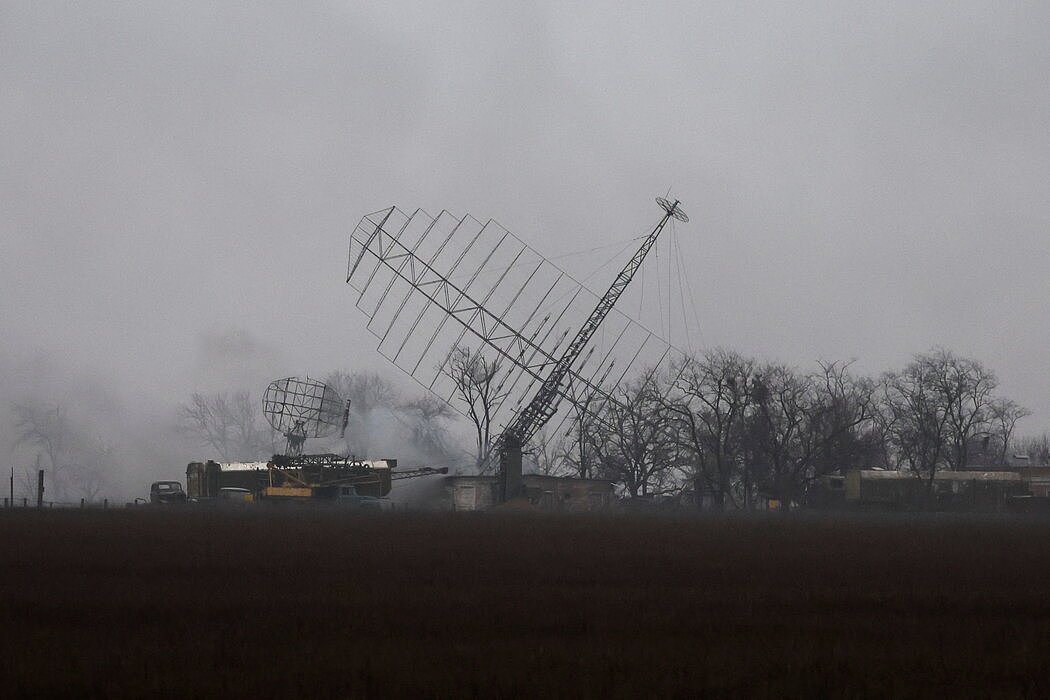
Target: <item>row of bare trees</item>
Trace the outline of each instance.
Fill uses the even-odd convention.
[[[395,431],[400,434],[407,434],[405,442],[416,452],[432,460],[447,461],[452,450],[448,424],[456,413],[449,404],[428,393],[422,393],[406,398],[389,380],[375,373],[336,371],[326,376],[325,383],[352,403],[348,430],[355,453],[372,456],[378,435],[377,424],[382,420],[396,424]]]
[[[789,504],[801,501],[809,485],[822,476],[864,466],[909,470],[932,486],[937,471],[972,466],[1001,467],[1016,449],[1050,457],[1050,438],[1030,439],[1024,444],[1014,439],[1015,424],[1029,412],[999,394],[996,375],[979,362],[940,348],[916,356],[903,368],[875,378],[855,375],[849,363],[825,361],[809,372],[779,363],[763,362],[720,348],[685,359],[661,373],[649,371],[614,389],[615,403],[582,411],[570,434],[540,434],[530,451],[538,471],[615,480],[631,498],[695,491],[717,509],[750,509],[761,496]],[[456,462],[449,429],[455,412],[446,402],[427,394],[405,400],[388,380],[374,373],[332,372],[325,382],[352,401],[349,432],[354,453],[371,455],[378,426],[395,422],[394,431],[422,454]],[[244,392],[230,395],[194,396],[179,409],[183,427],[228,460],[261,458],[274,451],[273,433],[262,427],[258,403]],[[466,347],[457,350],[442,369],[454,386],[454,399],[473,431],[476,465],[485,464],[499,427],[494,424],[494,409],[505,397],[500,362]]]
[[[632,498],[693,490],[704,495],[717,509],[750,509],[760,495],[789,505],[801,501],[808,486],[821,476],[863,466],[910,470],[931,485],[937,471],[977,465],[995,468],[1007,463],[1016,423],[1029,413],[1014,402],[997,395],[997,377],[980,363],[939,348],[916,356],[905,368],[873,378],[854,375],[848,362],[826,362],[807,373],[779,363],[763,363],[729,350],[716,350],[684,360],[662,375],[651,371],[615,389],[617,403],[605,406],[601,417],[583,421],[571,435],[539,437],[533,455],[541,471],[607,478],[617,482]]]
[[[1033,466],[1050,466],[1050,433],[1045,432],[1039,435],[1021,436],[1012,442],[1011,451]]]
[[[726,349],[687,358],[663,373],[647,372],[615,388],[616,404],[585,409],[569,434],[540,433],[530,447],[536,468],[543,472],[614,480],[632,498],[695,491],[719,509],[748,509],[762,496],[789,503],[800,501],[809,485],[820,476],[861,466],[906,469],[932,484],[937,471],[979,465],[997,469],[1016,453],[1030,458],[1030,464],[1050,464],[1050,436],[1015,438],[1016,425],[1029,411],[999,395],[996,376],[979,362],[939,348],[916,356],[902,369],[873,378],[856,375],[848,363],[821,363],[811,371],[756,360]],[[454,439],[454,411],[447,403],[427,393],[406,399],[385,377],[369,372],[332,372],[325,382],[351,401],[349,449],[356,454],[371,457],[376,450],[396,448],[399,456],[411,452],[428,463],[462,461]],[[62,405],[30,401],[13,404],[15,446],[36,453],[53,480],[55,497],[96,497],[104,487],[116,449],[70,416]],[[261,414],[261,402],[248,392],[194,396],[177,409],[181,432],[225,462],[264,459],[281,448],[283,438],[274,435]],[[476,464],[484,464],[500,426],[494,424],[494,410],[506,397],[499,361],[463,347],[442,369],[454,384],[454,403],[466,417],[473,433]]]
[[[962,469],[974,462],[995,468],[1006,464],[1017,422],[1030,413],[1013,401],[996,395],[998,381],[993,373],[976,360],[959,357],[945,349],[918,356],[901,371],[887,375],[883,383],[882,409],[880,425],[898,466],[923,477],[930,487],[938,470],[945,469]]]
[[[115,446],[96,434],[82,421],[76,420],[62,404],[30,400],[12,404],[14,427],[14,446],[37,454],[36,467],[44,469],[48,475],[50,499],[61,501],[70,501],[81,498],[91,501],[97,500],[109,483],[109,469],[114,460]],[[18,475],[22,494],[28,494],[35,490],[35,476],[27,469]]]
[[[179,427],[184,434],[214,451],[221,461],[251,461],[273,453],[273,434],[261,419],[260,405],[248,391],[239,391],[231,394],[221,393],[209,395],[193,393],[189,401],[179,406],[178,413]]]
[[[65,403],[28,399],[10,403],[10,445],[29,467],[14,470],[19,493],[30,494],[36,490],[36,468],[45,470],[48,500],[74,502],[81,498],[92,502],[120,487],[121,465],[128,466],[131,454],[113,437],[124,433],[110,425],[104,426],[82,412],[71,411]],[[396,449],[392,454],[432,464],[450,460],[454,448],[448,431],[454,411],[447,403],[427,393],[405,399],[389,380],[370,372],[332,372],[325,381],[352,402],[348,439],[349,450],[362,457],[378,456],[372,450]],[[176,408],[174,422],[155,427],[154,440],[169,434],[207,450],[207,457],[225,462],[265,460],[284,447],[285,438],[273,432],[262,414],[262,398],[247,391],[193,394]],[[347,446],[330,443],[318,447],[342,451]],[[192,456],[180,452],[188,462]],[[388,433],[377,437],[388,426]]]

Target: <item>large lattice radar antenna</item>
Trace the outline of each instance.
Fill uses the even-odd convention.
[[[674,218],[682,222],[688,222],[689,218],[681,208],[679,200],[675,200],[673,203],[662,197],[657,197],[656,201],[664,210],[668,214]]]
[[[643,239],[603,294],[597,294],[492,219],[486,221],[443,211],[434,217],[420,208],[409,214],[393,206],[365,215],[350,233],[346,282],[356,293],[356,305],[368,318],[367,328],[378,340],[379,352],[424,387],[466,413],[451,363],[459,352],[478,354],[498,370],[492,385],[497,388],[489,413],[490,426],[502,428],[491,454],[498,455],[505,440],[524,445],[544,429],[557,436],[578,421],[600,425],[611,408],[621,404],[615,390],[635,367],[645,367],[646,374],[687,367],[671,344],[615,306],[668,223],[689,221],[677,198],[656,198],[663,214],[646,235],[633,238],[627,243]],[[482,471],[496,465],[484,463]]]
[[[324,437],[332,434],[341,428],[345,430],[345,417],[344,402],[336,392],[325,384],[308,378],[288,377],[271,382],[265,392],[263,404],[264,413],[272,428],[287,438],[286,454],[290,456],[300,455],[306,439]]]

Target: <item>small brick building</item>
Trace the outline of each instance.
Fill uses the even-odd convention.
[[[522,477],[524,497],[517,500],[541,511],[574,513],[599,511],[607,508],[614,502],[612,482],[596,479],[587,479],[531,474],[526,474]],[[497,476],[452,476],[444,478],[444,490],[441,509],[456,511],[476,511],[491,508],[499,504],[500,482]]]

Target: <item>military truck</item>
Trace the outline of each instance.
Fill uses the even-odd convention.
[[[150,492],[150,503],[154,505],[163,505],[182,504],[187,502],[187,495],[183,489],[181,483],[177,481],[159,481],[151,483]]]

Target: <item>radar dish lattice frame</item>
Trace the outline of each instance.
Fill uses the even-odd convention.
[[[677,202],[672,202],[662,197],[657,197],[656,201],[664,210],[668,214],[679,221],[684,222],[688,222],[689,218],[682,209]]]
[[[308,378],[288,377],[272,381],[267,387],[263,401],[263,411],[274,430],[288,438],[289,454],[298,454],[306,438],[316,438],[328,436],[340,427],[342,421],[343,403],[338,394],[325,384]]]
[[[496,382],[497,400],[491,411],[492,424],[505,430],[520,422],[528,422],[518,433],[526,440],[546,423],[556,435],[577,420],[604,422],[605,409],[620,402],[612,392],[633,367],[645,367],[647,374],[683,364],[672,359],[681,353],[642,324],[611,307],[669,219],[688,221],[677,200],[656,199],[665,215],[602,298],[490,218],[486,221],[442,211],[435,217],[420,209],[410,214],[392,206],[364,216],[351,233],[346,281],[357,293],[356,305],[368,318],[367,328],[379,341],[379,353],[424,387],[454,406],[455,387],[446,370],[457,348],[469,347],[504,366]],[[534,398],[546,383],[541,402]]]

